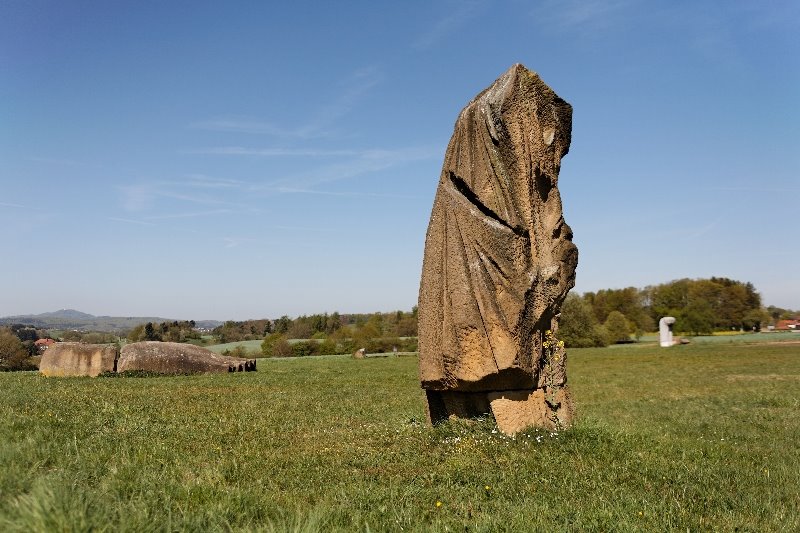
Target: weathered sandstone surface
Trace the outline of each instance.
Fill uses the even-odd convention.
[[[122,348],[117,365],[117,372],[134,371],[142,371],[169,374],[204,372],[221,372],[256,371],[256,363],[254,359],[246,359],[220,355],[201,347],[183,343],[146,341],[128,344]]]
[[[40,372],[47,376],[88,376],[95,377],[104,372],[114,372],[118,350],[116,345],[110,344],[86,344],[74,342],[62,342],[51,345],[42,356],[39,367]]]
[[[419,298],[420,381],[427,394],[429,419],[433,424],[452,416],[471,417],[493,412],[501,430],[512,434],[529,425],[560,427],[570,424],[573,408],[566,386],[566,353],[556,334],[561,303],[574,285],[578,256],[569,226],[565,223],[557,184],[561,160],[570,147],[572,108],[532,72],[517,63],[470,102],[459,114],[444,160],[427,233]]]

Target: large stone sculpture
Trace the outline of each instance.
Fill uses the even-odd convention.
[[[201,347],[183,343],[146,341],[126,345],[120,350],[113,344],[56,343],[45,351],[39,367],[41,373],[47,376],[88,376],[95,377],[103,373],[114,372],[139,371],[166,374],[175,374],[256,371],[256,360],[222,355]]]
[[[421,386],[426,390],[429,420],[434,424],[451,416],[470,417],[493,413],[501,431],[512,434],[530,425],[557,428],[571,424],[572,404],[566,385],[566,351],[556,336],[560,306],[574,283],[578,256],[569,226],[564,221],[557,183],[561,159],[569,151],[572,107],[558,96],[534,73],[517,63],[467,105],[459,115],[445,157],[427,233],[419,300],[419,341]]]
[[[148,341],[143,341],[125,345],[122,349],[117,365],[117,372],[134,371],[142,371],[166,374],[256,371],[256,360],[226,356],[217,354],[205,348],[184,343]]]
[[[659,325],[660,347],[669,347],[675,345],[672,328],[676,320],[674,317],[666,316],[659,319]]]
[[[118,349],[115,344],[86,344],[74,342],[59,342],[52,345],[45,351],[40,362],[39,369],[44,376],[88,376],[95,377],[105,372],[115,372]]]

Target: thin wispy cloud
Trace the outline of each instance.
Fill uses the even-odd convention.
[[[317,185],[345,180],[363,175],[382,171],[394,167],[418,161],[440,157],[439,150],[425,147],[413,147],[394,150],[364,150],[357,156],[342,162],[318,167],[299,174],[282,178],[272,182],[260,188],[274,191],[281,187],[315,190]]]
[[[203,217],[231,213],[231,210],[227,209],[216,209],[218,210],[213,210],[193,212],[183,212],[149,216],[145,218],[151,221],[162,220],[177,219]]]
[[[117,217],[107,217],[107,220],[118,222],[123,222],[123,223],[139,225],[146,226],[154,226],[157,225],[153,222],[149,222],[147,221],[130,219]]]
[[[685,239],[695,239],[704,235],[712,231],[716,227],[717,227],[722,220],[722,218],[720,217],[707,224],[685,234]]]
[[[558,31],[581,29],[582,33],[591,30],[604,30],[619,25],[629,16],[631,9],[638,4],[640,0],[549,0],[538,4],[531,12],[532,16],[538,27]]]
[[[5,207],[23,209],[27,209],[27,207],[19,204],[0,202],[0,207]]]
[[[196,204],[235,207],[239,205],[223,198],[218,194],[189,194],[184,192],[163,190],[158,193],[162,197],[186,202]]]
[[[692,225],[688,224],[681,226],[661,227],[652,233],[654,239],[669,241],[675,240],[686,241],[696,239],[710,232],[715,228],[723,221],[723,217],[717,217],[717,218],[702,225]],[[698,224],[701,221],[694,221]],[[677,216],[672,218],[678,218]]]
[[[178,182],[148,182],[117,187],[122,197],[122,208],[128,212],[146,212],[158,207],[159,203],[165,200],[175,200],[190,204],[231,208],[242,207],[236,202],[228,199],[219,193],[220,189],[236,190],[243,187],[242,183],[227,182],[223,188],[223,182],[199,182],[195,180]]]
[[[122,196],[122,205],[124,210],[130,212],[137,212],[149,209],[152,205],[157,195],[152,189],[152,187],[147,185],[138,184],[136,185],[125,185],[118,188]]]
[[[215,178],[200,174],[192,174],[186,176],[185,180],[177,182],[179,185],[204,189],[237,189],[247,185],[241,180]]]
[[[244,244],[252,243],[257,242],[256,239],[249,238],[245,237],[225,237],[222,239],[224,248],[234,248]]]
[[[35,162],[53,164],[63,166],[94,166],[79,161],[61,158],[56,158],[40,156],[32,156],[25,159]]]
[[[298,131],[302,137],[329,136],[331,127],[358,105],[365,95],[382,80],[382,75],[376,67],[366,67],[357,70],[341,83],[342,90],[339,95],[312,117],[309,123],[302,127]]]
[[[303,194],[329,196],[348,197],[388,198],[403,199],[410,199],[419,198],[418,196],[398,194],[377,193],[357,191],[331,191],[307,189],[288,187],[278,187],[274,190],[279,193],[292,194]]]
[[[246,133],[250,134],[271,135],[280,137],[289,136],[296,136],[291,130],[287,130],[269,122],[260,121],[246,118],[221,118],[210,120],[200,121],[190,124],[190,128],[215,131],[226,132]]]
[[[733,186],[729,187],[717,187],[707,188],[707,190],[713,191],[730,192],[734,192],[738,193],[742,192],[750,194],[757,193],[786,194],[796,193],[798,189],[789,187],[784,188],[766,187],[742,186]]]
[[[350,156],[357,155],[358,152],[351,150],[330,150],[314,149],[292,148],[263,148],[259,149],[234,146],[216,147],[191,151],[192,154],[219,155],[244,156],[273,157],[327,157]]]
[[[412,44],[415,49],[422,50],[430,48],[437,43],[443,40],[463,26],[470,20],[478,16],[487,3],[485,1],[477,0],[461,1],[454,4],[445,16],[438,20],[424,33],[417,38]]]
[[[331,136],[337,122],[355,108],[367,93],[384,79],[377,67],[364,67],[353,72],[337,84],[333,83],[327,86],[335,87],[339,90],[327,99],[329,103],[319,108],[304,119],[300,118],[300,124],[292,127],[286,127],[271,121],[253,117],[231,116],[199,121],[190,124],[191,128],[222,132],[243,133],[271,136],[284,139],[305,140]]]
[[[272,229],[292,231],[310,232],[317,232],[328,233],[341,231],[339,229],[332,227],[313,227],[301,226],[279,225],[272,225],[265,228],[266,229]]]

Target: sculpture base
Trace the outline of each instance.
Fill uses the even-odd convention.
[[[545,388],[530,390],[520,390],[481,392],[466,392],[426,390],[428,422],[435,425],[451,418],[476,418],[492,414],[496,421],[500,431],[510,436],[529,427],[539,427],[551,430],[569,427],[572,423],[574,409],[571,395],[565,385],[552,390]]]

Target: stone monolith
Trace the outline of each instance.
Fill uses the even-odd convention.
[[[675,345],[672,328],[676,320],[674,317],[664,316],[659,321],[659,327],[660,347],[669,347]]]
[[[105,372],[114,372],[119,348],[113,344],[89,344],[74,342],[58,342],[47,348],[42,356],[39,367],[40,372],[46,376],[88,376],[95,377]]]
[[[574,286],[578,255],[570,227],[565,223],[557,183],[561,160],[570,147],[572,108],[534,73],[517,63],[474,99],[460,113],[446,153],[427,232],[419,299],[419,343],[421,384],[426,393],[429,421],[435,424],[451,416],[472,417],[492,413],[503,432],[512,434],[528,426],[563,427],[571,423],[572,403],[566,384],[566,351],[557,336],[560,307],[569,290]]]
[[[139,371],[169,374],[220,372],[255,371],[256,363],[254,359],[246,359],[221,355],[204,348],[184,343],[149,341],[126,344],[122,349],[117,364],[117,372]]]

